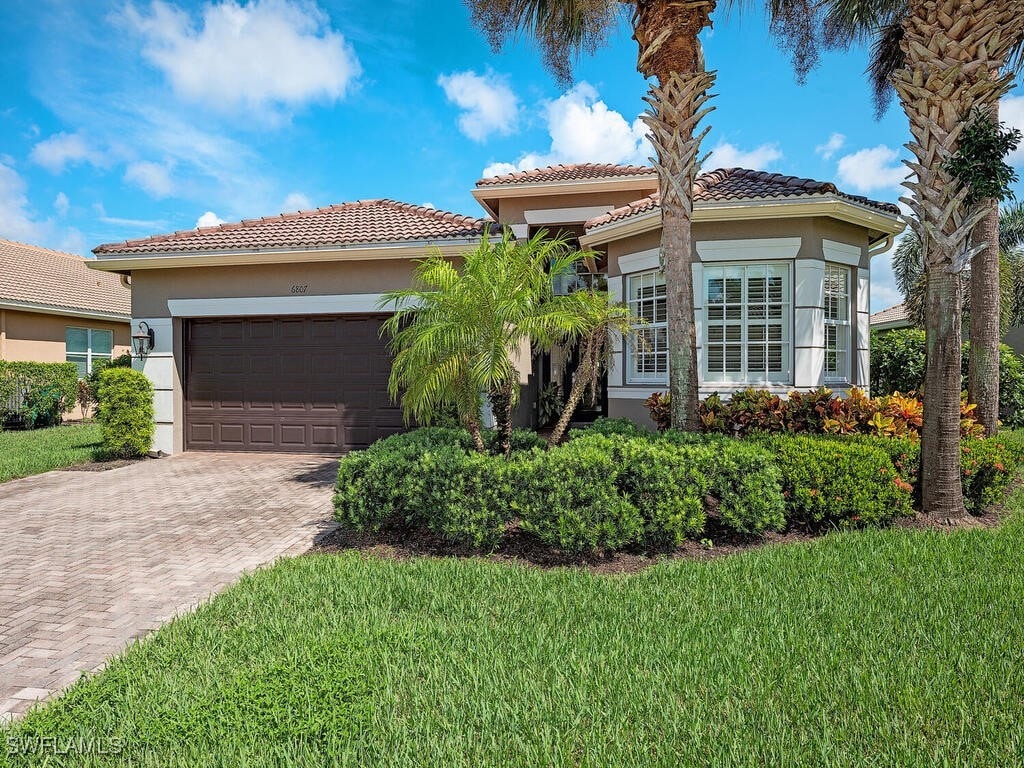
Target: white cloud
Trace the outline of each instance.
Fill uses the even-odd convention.
[[[582,82],[555,100],[544,104],[543,109],[551,142],[550,149],[545,153],[535,152],[524,153],[516,162],[494,162],[484,169],[484,177],[561,163],[646,163],[654,152],[647,138],[647,128],[639,118],[629,122],[620,113],[610,109],[592,85]]]
[[[730,143],[721,141],[712,149],[709,157],[703,166],[704,170],[710,170],[724,168],[743,168],[755,170],[768,170],[776,162],[782,158],[783,154],[778,145],[774,143],[763,144],[749,151],[745,151]]]
[[[840,158],[838,162],[838,177],[842,186],[863,193],[898,188],[910,172],[899,160],[899,152],[883,144],[873,148],[863,149]]]
[[[314,207],[309,198],[304,194],[297,192],[291,192],[285,199],[283,206],[283,211],[296,211],[309,210]]]
[[[175,187],[170,175],[169,168],[165,165],[147,161],[139,161],[128,164],[124,176],[124,180],[136,184],[151,196],[157,199],[167,197],[175,191]]]
[[[90,147],[86,141],[81,135],[76,133],[70,134],[62,132],[53,135],[34,145],[29,156],[32,161],[55,174],[61,173],[67,165],[72,165],[83,162],[87,162],[96,165],[102,163],[102,154]]]
[[[1000,105],[1000,120],[1009,127],[1024,131],[1024,95],[1020,96],[1010,96],[1003,99]],[[1024,143],[1016,150],[1010,154],[1007,160],[1010,164],[1019,167],[1024,167]]]
[[[492,134],[509,135],[515,131],[519,110],[518,98],[504,79],[492,72],[480,76],[471,70],[440,76],[437,82],[443,89],[448,100],[463,110],[458,122],[461,132],[474,141],[482,142]]]
[[[825,160],[831,159],[835,154],[845,146],[846,142],[846,136],[840,133],[832,133],[827,142],[815,148],[815,152]]]
[[[436,210],[436,205],[435,205],[431,202],[427,201],[429,202],[424,202],[421,204],[423,208],[434,209]]]
[[[189,13],[169,3],[155,0],[146,14],[129,4],[122,13],[129,27],[143,35],[143,56],[162,71],[180,97],[226,112],[242,106],[273,113],[279,105],[297,106],[313,101],[334,101],[343,97],[361,71],[359,61],[344,36],[332,28],[328,16],[311,3],[282,0],[254,0],[247,4],[231,1],[203,4],[200,24],[195,24]]]
[[[41,236],[42,228],[32,217],[26,192],[27,186],[19,174],[12,168],[0,162],[0,237],[26,242],[34,242]]]
[[[53,206],[58,215],[62,217],[66,215],[70,207],[70,203],[67,195],[63,192],[59,192],[54,201]]]
[[[199,217],[194,228],[200,228],[217,226],[226,223],[212,211],[207,211]]]

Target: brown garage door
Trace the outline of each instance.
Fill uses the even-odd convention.
[[[391,360],[379,333],[383,316],[314,317],[203,319],[186,322],[186,449],[332,453],[365,447],[379,438],[403,430],[402,414],[386,393]]]

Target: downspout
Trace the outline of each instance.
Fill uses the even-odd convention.
[[[891,249],[894,242],[895,234],[889,234],[884,237],[877,240],[873,243],[869,243],[869,248],[868,252],[869,260],[875,256],[886,252]],[[877,247],[872,247],[881,241],[882,245]]]

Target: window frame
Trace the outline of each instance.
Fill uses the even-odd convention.
[[[848,384],[852,377],[852,270],[850,266],[834,262],[826,262],[823,277],[822,295],[823,299],[823,359],[822,376],[825,383]],[[845,293],[839,295],[845,310],[845,320],[840,318],[830,318],[830,272],[842,274],[845,279]],[[841,367],[837,364],[835,373],[830,373],[828,369],[830,353],[837,354],[837,360],[841,354],[845,363]],[[830,346],[828,328],[836,328],[836,347]]]
[[[85,357],[86,368],[85,375],[91,374],[94,361],[98,359],[112,360],[114,356],[114,331],[110,329],[105,329],[77,326],[65,326],[65,362],[79,363],[80,359],[72,359],[72,354],[77,358]],[[86,332],[86,352],[71,352],[68,347],[68,332],[73,330]],[[94,352],[93,334],[109,334],[110,342],[110,353],[105,353]]]
[[[789,260],[752,260],[709,263],[703,264],[701,289],[703,294],[702,328],[701,339],[702,346],[701,387],[727,389],[748,387],[769,388],[790,388],[794,387],[795,363],[795,306],[794,263]],[[784,370],[778,374],[779,378],[770,378],[773,374],[766,371],[762,377],[752,378],[749,370],[748,355],[752,342],[749,337],[749,329],[760,318],[753,318],[753,324],[749,315],[748,272],[751,268],[764,269],[766,277],[781,276],[783,288],[782,299],[778,302],[764,301],[765,306],[777,303],[782,305],[780,340],[776,342],[768,339],[769,317],[764,317],[766,356],[768,345],[777,344],[783,348],[781,359]],[[742,308],[739,323],[741,330],[738,342],[741,349],[741,372],[710,371],[710,348],[713,344],[725,346],[726,342],[711,342],[709,336],[712,325],[724,328],[728,325],[723,312],[723,319],[712,319],[710,315],[712,306],[709,300],[709,281],[719,274],[725,279],[729,270],[743,269],[742,295],[739,303]],[[772,275],[773,270],[778,270],[782,275]]]
[[[625,283],[626,303],[633,315],[642,316],[638,308],[642,301],[652,301],[656,308],[659,298],[665,304],[665,321],[648,322],[642,325],[634,325],[626,344],[626,385],[639,384],[667,385],[669,381],[669,355],[667,309],[667,285],[663,270],[654,269],[631,273],[624,275]],[[638,331],[656,331],[663,330],[665,341],[664,352],[655,349],[641,354],[658,356],[664,354],[665,366],[665,373],[644,374],[638,371],[636,341]],[[651,287],[655,289],[655,293],[651,298],[640,297],[634,299],[633,280],[641,280],[645,278],[654,278]],[[659,285],[665,286],[665,295],[658,297],[656,290]],[[641,290],[645,287],[641,284]]]

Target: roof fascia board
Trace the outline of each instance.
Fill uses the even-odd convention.
[[[894,234],[901,233],[906,226],[895,216],[875,212],[854,202],[830,195],[816,200],[771,201],[763,200],[740,201],[724,204],[698,204],[694,206],[693,221],[698,222],[753,220],[775,218],[799,218],[826,216],[862,226],[871,230]],[[588,232],[581,240],[581,244],[586,247],[656,230],[661,225],[660,208],[642,215],[603,225]]]
[[[482,186],[474,188],[471,193],[479,202],[501,198],[521,197],[613,191],[626,191],[636,189],[658,189],[658,180],[655,173],[637,176],[627,176],[570,181],[512,183]]]
[[[208,266],[229,266],[346,261],[424,258],[439,251],[444,256],[457,256],[480,242],[478,238],[451,241],[379,246],[361,246],[348,248],[312,249],[275,249],[234,251],[171,252],[147,254],[99,254],[96,259],[87,261],[91,269],[110,272],[125,272],[130,270]]]
[[[68,308],[50,305],[0,299],[0,309],[11,311],[20,311],[32,313],[63,316],[86,319],[105,320],[116,322],[130,322],[130,315],[98,311],[93,311],[77,308]]]

